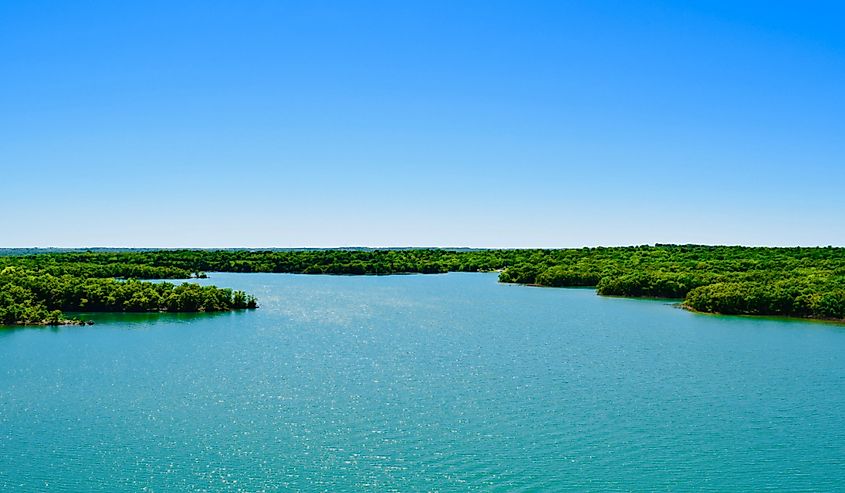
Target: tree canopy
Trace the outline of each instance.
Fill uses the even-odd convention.
[[[0,256],[0,323],[60,321],[63,311],[211,311],[255,307],[255,299],[243,293],[191,284],[148,283],[142,279],[178,279],[204,276],[206,272],[266,272],[312,274],[356,275],[499,271],[499,281],[554,287],[592,286],[602,295],[683,299],[684,306],[703,312],[845,319],[845,247],[782,248],[659,244],[652,246],[610,247],[567,249],[470,250],[424,249],[227,250],[75,251],[69,252]]]

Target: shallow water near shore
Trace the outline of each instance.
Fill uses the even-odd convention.
[[[845,327],[804,321],[708,316],[681,310],[664,301],[598,297],[593,290],[537,288],[496,283],[496,273],[364,277],[213,273],[201,283],[246,290],[259,298],[259,310],[207,315],[103,314],[94,316],[95,326],[0,330],[0,491],[762,491],[845,491]]]

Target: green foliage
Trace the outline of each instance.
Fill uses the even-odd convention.
[[[768,284],[752,282],[730,282],[711,284],[694,289],[688,293],[685,303],[697,311],[730,314],[772,315],[834,319],[845,319],[845,286],[836,287],[822,286],[786,280]]]
[[[205,276],[204,272],[264,272],[349,275],[500,271],[499,281],[557,287],[572,286],[595,286],[599,294],[641,297],[683,298],[686,305],[699,311],[845,319],[845,248],[758,248],[731,246],[657,245],[607,248],[502,250],[397,249],[385,250],[353,249],[321,250],[219,250],[79,251],[0,257],[0,320],[31,321],[35,323],[49,319],[51,311],[211,311],[255,307],[255,299],[243,293],[199,286],[141,282],[135,279],[174,279]]]
[[[682,298],[693,288],[706,284],[706,275],[699,275],[688,273],[642,271],[613,277],[603,277],[597,285],[598,294],[635,297]]]
[[[258,307],[255,298],[245,292],[187,283],[176,285],[164,282],[155,283],[130,279],[125,281],[109,277],[81,277],[69,274],[53,275],[50,269],[30,270],[17,267],[6,267],[0,271],[0,324],[24,324],[45,325],[75,322],[64,318],[63,312],[109,312],[113,311],[134,312],[165,311],[177,312],[222,311]],[[91,273],[88,269],[82,268],[81,272]],[[156,272],[152,269],[145,272]]]
[[[573,270],[571,267],[563,266],[551,266],[537,275],[534,282],[539,285],[553,287],[558,287],[595,286],[600,282],[601,274],[594,272]],[[502,273],[504,274],[508,272],[508,271]]]

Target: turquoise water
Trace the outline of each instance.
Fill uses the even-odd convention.
[[[269,274],[215,274],[205,282],[247,290],[258,296],[262,306],[257,311],[211,315],[100,315],[95,326],[0,331],[0,491],[845,491],[845,327],[820,323],[696,315],[662,302],[599,297],[586,289],[548,289],[498,284],[493,273],[367,277],[304,276]]]

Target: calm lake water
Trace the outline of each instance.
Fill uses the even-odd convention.
[[[0,330],[0,491],[845,491],[845,327],[820,323],[696,315],[662,302],[598,297],[586,289],[549,289],[497,284],[495,274],[455,274],[427,276],[345,277],[262,274],[214,274],[205,283],[244,289],[259,296],[260,310],[213,315],[106,315],[89,327]]]

